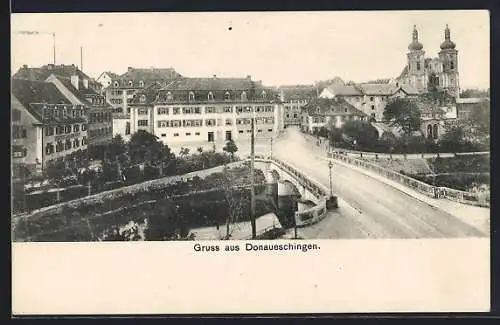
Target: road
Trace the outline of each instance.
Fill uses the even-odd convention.
[[[488,235],[444,211],[436,208],[371,177],[335,162],[332,169],[332,175],[334,191],[339,197],[339,210],[331,211],[324,220],[313,226],[299,229],[298,236],[308,239],[333,238],[446,238],[469,237],[484,237]],[[273,156],[288,162],[310,175],[328,187],[329,181],[327,162],[323,159],[325,154],[311,145],[297,129],[287,128],[285,134],[277,140],[273,148]]]

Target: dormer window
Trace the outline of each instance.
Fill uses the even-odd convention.
[[[190,92],[189,95],[189,101],[195,101],[195,96],[194,92]]]
[[[133,86],[133,82],[131,81],[129,81],[128,84],[129,87],[132,87]]]
[[[119,85],[118,81],[115,81],[114,83],[114,87],[117,88],[119,87]]]
[[[167,95],[167,100],[173,100],[173,96],[171,92],[168,92]]]
[[[243,91],[241,95],[241,100],[243,101],[247,101],[247,96],[246,92]]]
[[[214,96],[212,92],[209,92],[208,95],[208,99],[209,101],[213,101],[214,100]]]
[[[224,100],[230,100],[231,96],[230,98],[230,94],[227,90],[224,95]]]
[[[140,103],[145,103],[146,101],[146,96],[143,94],[142,94],[139,99],[140,101]]]
[[[142,81],[139,81],[139,87],[144,87],[144,81],[140,80]]]

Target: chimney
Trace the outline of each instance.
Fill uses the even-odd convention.
[[[216,79],[217,77],[218,76],[214,74],[213,77],[213,79]]]
[[[77,74],[75,74],[71,76],[71,83],[78,91],[79,87],[79,78]]]
[[[128,72],[132,72],[133,68],[132,67],[128,67],[128,71],[127,69]]]
[[[21,67],[24,69],[28,69],[28,65],[25,64]]]
[[[85,89],[88,89],[89,87],[89,80],[87,79],[83,79],[83,85]]]
[[[247,75],[247,77],[246,78],[250,80],[251,79],[251,75]]]
[[[53,70],[54,69],[54,65],[52,64],[48,64],[47,66],[48,70]]]

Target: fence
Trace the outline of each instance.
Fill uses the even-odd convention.
[[[489,194],[484,194],[484,195],[457,190],[444,187],[435,187],[407,176],[371,163],[337,153],[333,152],[328,154],[328,157],[343,161],[348,164],[364,168],[372,171],[384,177],[395,181],[401,184],[411,188],[427,196],[432,197],[444,198],[466,204],[486,207],[490,207]]]
[[[321,147],[327,151],[340,153],[345,155],[363,158],[373,158],[377,159],[381,158],[388,159],[410,159],[443,158],[449,158],[459,156],[475,156],[490,155],[490,151],[476,152],[467,152],[445,153],[420,153],[394,154],[382,152],[371,152],[359,151],[341,148],[329,147],[328,143],[328,139],[320,137],[321,138],[317,138],[308,134],[305,134],[306,139],[311,142],[315,142],[321,139]],[[316,146],[320,146],[319,142]]]

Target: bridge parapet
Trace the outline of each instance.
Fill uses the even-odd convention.
[[[436,187],[407,176],[366,161],[361,160],[341,154],[333,152],[328,154],[328,157],[339,160],[345,163],[366,169],[374,172],[384,177],[413,189],[427,196],[434,198],[444,198],[461,203],[477,206],[490,207],[489,195],[482,195],[478,193],[472,193],[453,189],[445,187]]]
[[[295,218],[297,227],[304,227],[318,222],[326,216],[327,210],[327,201],[329,197],[329,193],[327,188],[317,181],[312,179],[308,176],[284,161],[274,158],[269,157],[267,158],[256,158],[257,161],[272,163],[279,167],[279,168],[292,176],[304,187],[315,196],[317,203],[315,206],[300,212],[298,210],[295,214]]]

